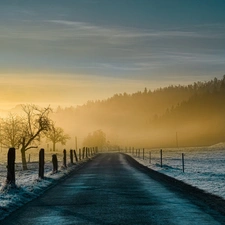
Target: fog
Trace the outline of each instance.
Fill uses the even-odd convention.
[[[85,146],[99,145],[101,142],[101,147],[105,149],[115,149],[128,147],[141,148],[181,147],[190,146],[198,146],[211,145],[225,141],[225,76],[220,80],[216,78],[207,82],[199,82],[184,86],[179,85],[160,88],[153,91],[146,88],[142,91],[131,94],[124,93],[120,94],[116,94],[110,98],[96,101],[88,101],[85,105],[74,107],[57,106],[49,116],[55,123],[57,127],[61,127],[70,138],[64,147],[58,142],[55,148],[59,150],[65,148],[69,149],[74,148],[81,148]],[[46,143],[44,138],[40,144],[40,146],[50,149],[52,148],[51,143]],[[22,107],[18,105],[10,112],[14,114],[18,114]],[[6,116],[6,111],[2,111],[2,115]]]
[[[56,120],[58,125],[63,127],[72,137],[77,137],[81,146],[85,137],[96,130],[102,130],[106,135],[106,140],[109,146],[134,147],[137,148],[172,147],[195,146],[211,145],[216,143],[225,141],[225,120],[224,116],[225,110],[225,79],[218,80],[216,78],[208,82],[200,82],[185,86],[172,86],[158,89],[153,92],[147,89],[133,94],[117,94],[110,98],[102,101],[88,102],[85,105],[74,108],[73,107],[65,108],[58,107],[52,117]]]

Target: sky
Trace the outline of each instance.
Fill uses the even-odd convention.
[[[131,93],[144,90],[145,87],[152,90],[169,85],[188,84],[198,81],[207,81],[216,77],[220,79],[225,73],[225,0],[106,0],[0,0],[0,108],[9,108],[21,103],[32,103],[42,105],[46,104],[68,106],[74,106],[83,104],[88,100],[104,99],[112,96],[117,93]]]

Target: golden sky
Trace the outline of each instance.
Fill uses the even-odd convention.
[[[34,103],[40,105],[51,105],[55,107],[59,105],[64,106],[74,106],[83,104],[90,100],[104,99],[110,97],[116,93],[123,93],[122,91],[131,93],[143,87],[143,83],[138,81],[110,78],[105,78],[103,77],[73,74],[74,75],[62,74],[59,76],[52,74],[34,74],[30,73],[25,75],[17,74],[7,74],[5,75],[1,74],[0,79],[0,109],[9,109],[18,104]]]
[[[116,1],[94,0],[78,0],[74,1],[66,0],[47,0],[31,1],[27,0],[15,1],[1,0],[0,6],[0,108],[8,108],[20,103],[48,104],[65,106],[83,104],[88,100],[94,100],[107,98],[117,93],[142,91],[145,87],[151,90],[169,85],[186,84],[198,81],[206,81],[216,77],[221,78],[225,72],[225,16],[224,12],[225,4],[224,0],[212,1],[208,0],[202,1],[191,0],[187,1],[143,0]]]

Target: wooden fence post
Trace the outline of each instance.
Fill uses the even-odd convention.
[[[83,160],[85,157],[85,147],[83,147],[82,158]]]
[[[42,149],[44,148],[40,149],[39,154],[39,177],[40,179],[44,179],[44,149]]]
[[[160,151],[160,162],[162,168],[162,148]]]
[[[9,148],[8,153],[7,169],[7,176],[6,183],[8,184],[12,184],[10,185],[15,186],[15,148]]]
[[[73,150],[70,150],[70,163],[73,164]]]
[[[66,169],[67,168],[66,157],[66,149],[64,149],[63,152],[63,165]]]
[[[77,158],[76,150],[74,150],[74,154],[76,162],[78,162],[78,156]]]
[[[79,162],[81,159],[81,149],[79,147]]]
[[[182,153],[182,170],[184,173],[184,153]]]
[[[53,173],[57,173],[58,171],[58,163],[57,156],[58,155],[54,154],[52,156],[53,169]]]

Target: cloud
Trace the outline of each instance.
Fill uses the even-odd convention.
[[[32,21],[24,20],[20,26],[5,26],[0,22],[1,29],[0,40],[1,38],[0,46],[3,52],[8,52],[0,57],[0,65],[2,69],[14,67],[18,69],[25,68],[37,71],[44,70],[51,72],[55,71],[81,73],[85,74],[124,77],[134,74],[139,78],[143,74],[156,73],[160,71],[164,72],[178,65],[185,66],[190,68],[198,63],[200,67],[205,68],[214,65],[220,65],[220,69],[225,57],[223,51],[225,45],[223,39],[218,40],[217,38],[224,35],[224,31],[220,30],[224,26],[218,25],[219,32],[213,32],[209,28],[213,25],[207,25],[196,27],[189,27],[163,30],[157,29],[154,30],[128,27],[95,25],[97,24],[78,21],[64,20],[50,20]]]
[[[0,23],[1,31],[0,38],[19,39],[23,39],[37,41],[59,41],[57,42],[76,40],[82,41],[88,45],[88,43],[98,43],[122,46],[140,44],[140,41],[147,42],[164,39],[179,39],[183,40],[192,39],[202,39],[225,38],[225,32],[223,31],[223,26],[217,26],[220,32],[214,32],[210,31],[212,25],[199,27],[197,29],[196,27],[171,29],[165,30],[156,30],[136,28],[116,26],[103,26],[85,22],[65,20],[21,20],[19,25],[15,23],[8,24]]]
[[[199,38],[213,38],[217,35],[209,32],[204,32],[200,30],[199,31],[195,29],[189,30],[182,30],[181,28],[178,30],[155,30],[143,29],[124,27],[110,27],[98,26],[90,24],[91,23],[73,21],[63,20],[48,20],[44,22],[67,26],[84,32],[80,34],[86,36],[98,36],[114,38],[135,38],[156,37],[158,38],[163,37],[178,37]],[[225,27],[221,25],[220,24],[220,27],[217,23],[217,27],[221,29]],[[207,28],[207,26],[205,25],[201,27]],[[211,23],[208,27],[212,27]]]

